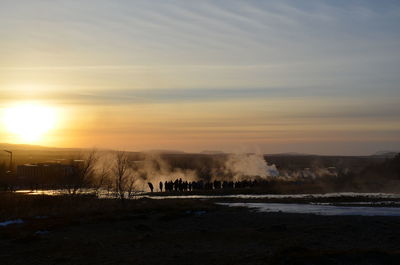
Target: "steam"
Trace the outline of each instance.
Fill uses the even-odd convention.
[[[133,166],[134,170],[134,174],[138,177],[137,180],[137,185],[143,187],[147,185],[147,182],[151,182],[155,184],[161,182],[169,181],[182,178],[180,179],[187,181],[197,181],[197,175],[195,170],[191,169],[172,168],[170,164],[162,158],[160,154],[156,153],[145,153],[144,160],[140,161],[135,161]]]
[[[177,179],[190,182],[197,181],[211,182],[216,180],[223,181],[231,181],[235,182],[249,180],[275,180],[294,181],[308,179],[314,179],[327,176],[331,177],[337,176],[336,168],[326,168],[315,166],[311,168],[297,169],[292,170],[286,169],[282,169],[278,170],[275,164],[268,164],[262,154],[234,154],[200,157],[175,158],[175,160],[163,154],[153,152],[149,152],[131,157],[131,163],[129,173],[134,180],[136,187],[140,189],[146,189],[148,181],[158,188],[158,182],[174,181]],[[99,161],[100,168],[98,172],[102,169],[111,167],[115,155],[105,152],[100,157]]]
[[[229,181],[238,181],[259,179],[268,180],[269,178],[279,176],[279,172],[275,165],[268,165],[263,156],[259,154],[229,154],[224,161],[217,158],[213,157],[213,168],[208,169],[208,175],[198,174],[202,169],[204,165],[200,165],[200,168],[184,169],[178,167],[172,168],[168,162],[162,158],[160,154],[154,153],[146,153],[143,160],[135,162],[136,169],[136,173],[139,177],[142,186],[145,186],[147,182],[151,182],[155,183],[181,179],[184,181],[197,181],[201,180],[206,181],[222,180]]]
[[[194,159],[191,164],[190,168],[182,168],[186,164],[171,166],[170,162],[163,158],[161,154],[152,152],[150,153],[144,153],[140,160],[132,161],[131,172],[134,175],[136,187],[145,189],[149,181],[156,186],[159,182],[172,181],[179,179],[190,182],[202,180],[206,182],[215,180],[236,181],[260,179],[266,180],[272,177],[277,177],[279,173],[275,165],[268,165],[262,155],[258,154],[231,154],[223,159],[212,156],[212,166],[208,170],[206,175],[200,173],[207,165],[200,164]]]
[[[271,177],[276,177],[280,174],[275,165],[268,165],[263,156],[258,154],[234,154],[230,155],[225,163],[225,175],[232,176],[231,180],[235,181],[250,180],[256,178],[267,179]]]
[[[338,175],[337,169],[334,167],[328,168],[318,167],[315,167],[311,168],[307,168],[295,170],[283,170],[280,172],[281,174],[280,178],[283,180],[285,179],[290,181],[294,181],[308,179],[312,179],[314,180],[318,178],[331,177],[337,177]]]

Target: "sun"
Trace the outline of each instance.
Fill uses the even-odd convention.
[[[54,128],[56,121],[56,113],[55,109],[49,106],[39,104],[31,103],[21,103],[5,109],[4,118],[4,124],[7,130],[11,133],[17,136],[21,142],[32,143],[37,142],[49,131]]]

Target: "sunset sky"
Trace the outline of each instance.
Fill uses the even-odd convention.
[[[0,142],[37,144],[60,147],[92,147],[134,150],[169,149],[196,152],[204,150],[219,150],[233,152],[296,152],[326,154],[368,154],[384,150],[400,150],[400,1],[378,0],[303,0],[255,1],[218,0],[211,1],[125,0],[0,0],[0,117],[5,117],[8,110],[22,104],[35,104],[49,110],[54,120],[51,128],[38,138],[23,139],[9,129],[6,120],[0,124]]]

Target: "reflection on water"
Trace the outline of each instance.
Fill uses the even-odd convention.
[[[386,206],[392,206],[399,205],[399,201],[391,201],[387,199],[400,199],[400,194],[384,193],[353,193],[349,192],[339,193],[313,194],[288,194],[284,195],[268,194],[241,194],[219,195],[192,195],[188,194],[176,195],[154,195],[144,192],[137,192],[132,198],[145,198],[161,200],[166,199],[308,199],[329,198],[362,198],[366,202],[336,202],[334,206],[330,203],[315,203],[304,204],[282,203],[217,203],[233,207],[247,207],[262,212],[277,212],[296,213],[326,215],[351,215],[374,216],[400,216],[400,207],[383,207]],[[67,190],[37,190],[33,191],[25,190],[20,190],[16,192],[34,195],[48,195],[55,196],[68,194]],[[80,191],[79,194],[95,195],[99,198],[117,198],[113,192],[102,190],[85,189]]]
[[[329,215],[349,215],[372,216],[400,216],[400,208],[394,207],[362,207],[342,206],[338,206],[314,204],[295,204],[273,203],[217,203],[220,205],[224,205],[232,207],[247,207],[255,210],[261,212],[274,212],[297,213],[306,214]]]
[[[217,199],[221,198],[243,199],[302,199],[325,198],[356,197],[362,197],[370,199],[400,199],[400,194],[388,193],[361,193],[345,192],[337,193],[315,194],[239,194],[217,195],[193,195],[185,193],[178,195],[154,195],[144,192],[135,192],[135,198],[165,199]],[[56,190],[36,190],[32,191],[28,190],[19,190],[16,192],[34,195],[52,195],[52,196],[68,194],[67,190],[58,189]],[[115,193],[102,190],[97,191],[93,189],[82,189],[78,194],[92,194],[97,196],[100,198],[115,198]]]
[[[363,197],[371,199],[388,198],[394,198],[392,199],[400,198],[400,194],[382,193],[360,193],[345,192],[341,193],[337,193],[315,194],[241,194],[219,195],[189,195],[167,196],[169,195],[161,196],[151,196],[147,195],[143,197],[154,199],[183,199],[187,198],[192,199],[216,199],[220,198],[245,199],[302,199],[325,198],[329,198],[352,197]]]

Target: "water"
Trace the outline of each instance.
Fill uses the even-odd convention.
[[[346,197],[349,198],[359,198],[361,197],[369,199],[400,199],[400,194],[390,193],[366,193],[344,192],[335,193],[315,194],[237,194],[215,195],[198,195],[183,193],[180,195],[152,195],[146,192],[135,192],[135,198],[166,199],[291,199],[336,198]],[[50,195],[55,196],[68,194],[67,190],[58,189],[54,190],[19,190],[16,192],[32,195]],[[114,198],[115,194],[112,192],[108,192],[104,190],[99,190],[96,195],[100,198]],[[81,189],[78,194],[94,194],[96,193],[94,189]]]
[[[224,205],[232,207],[246,207],[255,210],[259,212],[281,212],[288,213],[311,214],[333,216],[352,216],[356,215],[361,216],[400,216],[400,208],[394,207],[364,207],[342,206],[325,205],[317,204],[295,204],[273,203],[217,203],[220,205]]]
[[[389,198],[396,199],[400,198],[400,194],[384,193],[361,193],[345,192],[340,193],[313,194],[241,194],[219,195],[187,195],[167,196],[169,195],[161,196],[152,196],[147,194],[142,196],[143,197],[154,199],[226,199],[287,199],[302,199],[325,198],[336,198],[345,197],[358,198],[362,197],[370,199],[387,199]]]
[[[333,199],[342,198],[354,198],[356,202],[335,202],[335,206],[330,203],[315,203],[304,204],[282,203],[221,203],[221,205],[225,205],[233,207],[247,207],[262,212],[279,212],[326,215],[350,215],[373,216],[400,216],[400,208],[388,206],[399,205],[399,201],[392,201],[389,199],[400,199],[400,194],[388,193],[361,193],[347,192],[319,194],[286,194],[282,195],[272,194],[240,194],[218,195],[193,195],[185,193],[181,195],[154,195],[144,192],[136,192],[134,199],[146,198],[159,200],[170,199],[261,199],[309,199],[309,200],[321,198]],[[39,190],[33,191],[25,190],[21,190],[17,192],[35,195],[39,194],[56,196],[59,195],[67,194],[67,190]],[[115,198],[115,194],[102,190],[97,192],[98,198]],[[89,189],[80,190],[80,194],[95,194],[95,190]],[[360,198],[366,201],[360,201]],[[378,207],[380,206],[386,206],[388,207]]]

